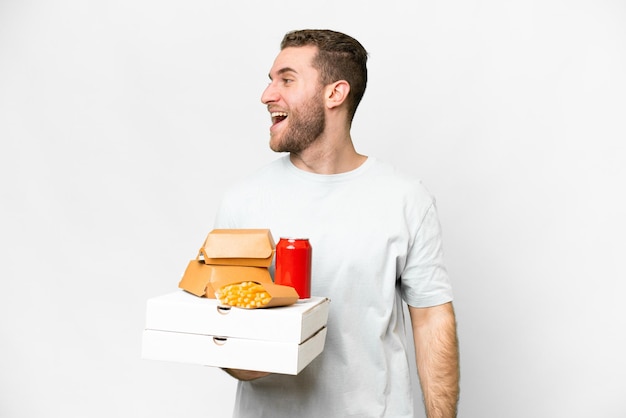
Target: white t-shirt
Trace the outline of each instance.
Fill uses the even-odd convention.
[[[405,178],[390,166],[370,157],[356,170],[334,175],[320,175],[298,170],[286,155],[263,168],[234,188],[225,196],[216,219],[215,228],[269,228],[276,241],[281,237],[308,237],[313,253],[311,295],[330,298],[327,340],[323,352],[297,376],[275,374],[250,382],[239,382],[234,416],[255,418],[414,417],[408,357],[415,354],[407,351],[402,300],[415,307],[435,306],[452,300],[451,286],[443,261],[440,227],[433,198],[419,182]]]

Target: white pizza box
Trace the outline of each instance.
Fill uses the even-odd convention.
[[[264,341],[301,344],[326,326],[330,299],[323,297],[314,297],[299,300],[292,305],[278,307],[249,309],[222,306],[218,300],[193,295],[183,290],[177,291],[147,300],[145,329],[149,330],[174,332]]]
[[[279,342],[231,337],[219,337],[208,335],[145,329],[143,334],[142,357],[146,359],[186,363],[217,367],[296,375],[323,351],[326,337],[326,329],[324,326],[302,343]]]

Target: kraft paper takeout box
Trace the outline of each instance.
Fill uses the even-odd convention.
[[[271,282],[266,282],[260,283],[263,287],[266,293],[268,293],[271,299],[265,306],[253,309],[262,309],[274,307],[291,305],[299,299],[299,295],[293,287],[282,285],[278,285]],[[230,279],[221,280],[211,283],[216,293],[218,291],[224,286],[239,282],[234,282]]]
[[[146,319],[142,345],[142,358],[146,359],[196,364],[215,367],[232,368],[296,375],[323,351],[326,337],[326,326],[330,300],[321,296],[299,301],[291,305],[266,309],[241,309],[221,306],[215,299],[200,298],[180,290],[176,292],[149,299],[146,306]]]
[[[272,283],[272,279],[268,269],[275,254],[275,244],[269,229],[214,229],[209,233],[200,250],[196,259],[190,261],[179,283],[179,287],[197,296],[203,296],[214,299],[216,287],[212,284],[217,281],[234,283],[245,281],[253,281],[259,283]]]
[[[275,251],[275,243],[269,229],[214,229],[208,235],[204,243],[199,252],[206,264],[219,265],[231,265],[265,267],[270,267]]]
[[[215,298],[215,290],[226,284],[247,281],[253,281],[259,283],[273,283],[268,269],[260,267],[230,266],[217,266],[205,264],[203,260],[192,260],[188,265],[186,270],[179,284],[179,288],[183,289],[199,297]],[[218,287],[213,284],[218,282],[222,284]]]

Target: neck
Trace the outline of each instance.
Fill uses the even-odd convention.
[[[298,168],[302,170],[318,174],[338,174],[354,170],[364,163],[367,157],[356,152],[349,133],[341,137],[336,137],[333,139],[323,136],[319,138],[309,147],[305,150],[299,153],[290,153],[290,161]]]

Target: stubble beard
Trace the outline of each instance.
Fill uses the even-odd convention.
[[[306,103],[296,110],[292,110],[289,115],[288,120],[289,125],[287,129],[283,134],[283,138],[277,143],[270,142],[270,148],[276,152],[286,152],[298,154],[305,150],[319,138],[325,129],[325,110],[321,100],[321,94],[313,97]]]

